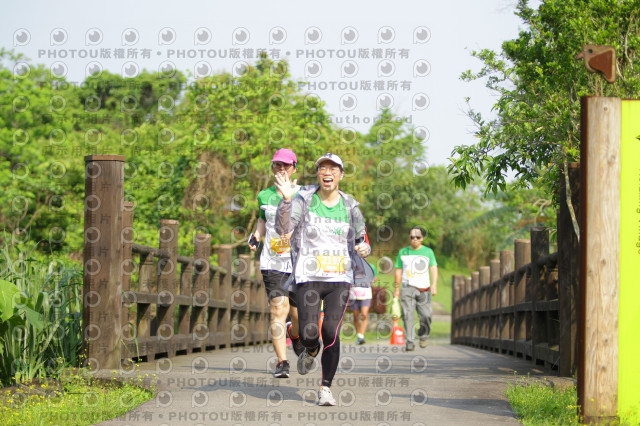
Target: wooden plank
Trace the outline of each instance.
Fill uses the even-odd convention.
[[[536,303],[535,308],[536,311],[539,312],[558,311],[559,307],[559,304],[557,299],[555,300],[541,301]]]
[[[580,294],[581,301],[580,320],[580,357],[578,361],[578,402],[581,406],[585,422],[596,421],[601,418],[612,418],[616,416],[617,406],[618,368],[618,308],[620,213],[620,170],[621,102],[620,98],[583,97],[581,101],[582,132],[581,137],[581,203],[580,238],[581,243]]]

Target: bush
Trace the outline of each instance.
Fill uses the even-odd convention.
[[[57,373],[63,368],[78,365],[82,341],[82,269],[65,259],[44,256],[36,252],[35,244],[28,246],[17,244],[11,245],[3,244],[0,248],[0,385],[5,386]]]

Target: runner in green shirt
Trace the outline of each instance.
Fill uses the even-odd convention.
[[[276,230],[282,236],[289,236],[291,249],[294,283],[299,311],[299,327],[304,350],[298,359],[298,372],[303,375],[309,373],[315,363],[315,359],[321,352],[322,381],[318,396],[318,404],[325,406],[337,405],[330,389],[339,363],[340,353],[340,330],[347,304],[350,286],[360,279],[373,279],[373,271],[363,258],[370,254],[371,248],[365,241],[365,223],[357,201],[337,188],[344,175],[342,160],[336,154],[326,153],[315,162],[318,185],[304,186],[295,196],[287,175],[276,175],[276,187],[282,191],[283,199],[277,208]],[[324,301],[324,320],[320,331],[319,326],[320,305]],[[321,331],[323,347],[318,338]]]
[[[290,366],[286,354],[286,335],[291,338],[294,351],[298,356],[304,349],[298,335],[298,317],[294,293],[291,298],[288,292],[282,286],[288,279],[292,269],[291,264],[290,248],[288,240],[280,238],[274,228],[276,212],[278,204],[282,198],[282,193],[273,186],[260,192],[257,197],[260,209],[260,216],[258,220],[256,229],[253,235],[258,242],[264,236],[264,245],[260,258],[260,267],[269,300],[271,321],[270,326],[272,341],[278,360],[274,377],[279,378],[288,378]],[[285,174],[290,178],[297,170],[297,159],[295,153],[288,149],[278,149],[272,159],[272,171],[274,175]],[[299,187],[294,180],[291,184],[294,193],[298,191]],[[252,251],[256,251],[257,245],[250,242],[249,246]],[[287,315],[291,316],[292,322],[285,324]]]

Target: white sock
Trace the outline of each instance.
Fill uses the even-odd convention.
[[[361,339],[365,338],[364,337],[364,335],[360,333],[357,333],[357,337]]]

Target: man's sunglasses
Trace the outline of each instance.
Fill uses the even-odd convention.
[[[412,240],[416,239],[414,240],[419,240],[423,238],[422,236],[410,236],[411,241]]]

